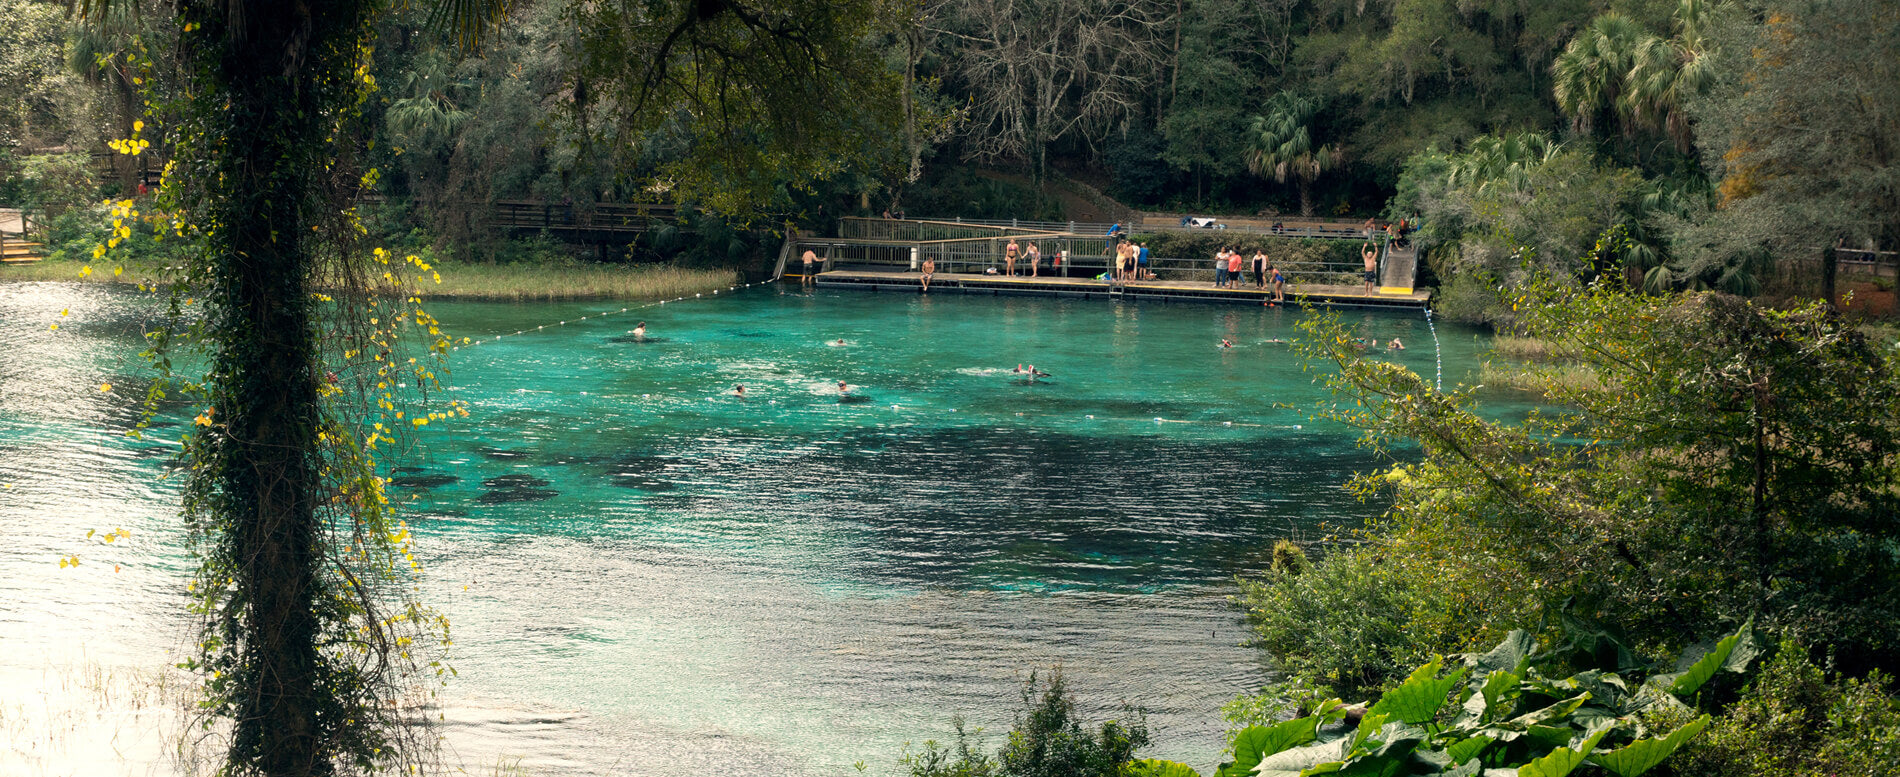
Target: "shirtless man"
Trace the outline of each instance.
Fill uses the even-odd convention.
[[[1368,241],[1362,248],[1362,255],[1364,271],[1365,296],[1374,296],[1375,290],[1375,283],[1377,276],[1376,266],[1377,258],[1377,249]]]
[[[814,275],[813,271],[817,258],[815,254],[812,250],[808,249],[802,253],[801,259],[803,268],[802,285],[808,286],[814,284]]]
[[[1019,246],[1015,239],[1011,238],[1005,249],[1005,276],[1014,276],[1014,265],[1018,254],[1020,250]]]
[[[841,396],[848,395],[849,391],[848,383],[842,380],[838,382],[838,391]]]
[[[631,332],[636,340],[644,340],[646,335],[646,322],[642,321],[641,320]]]
[[[934,274],[935,266],[934,258],[925,258],[922,263],[921,277],[922,291],[927,292],[931,280]]]
[[[745,395],[745,387],[741,384],[735,384],[731,394],[742,399]]]

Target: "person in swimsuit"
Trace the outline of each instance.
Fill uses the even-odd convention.
[[[1018,244],[1013,237],[1005,247],[1005,276],[1014,276],[1014,265],[1020,249]]]
[[[1233,345],[1230,339],[1223,338],[1220,343],[1219,347],[1223,349],[1231,349]]]
[[[1377,251],[1369,240],[1362,248],[1362,255],[1364,271],[1365,296],[1373,296],[1375,291]]]
[[[812,285],[814,276],[813,271],[817,258],[814,252],[808,249],[803,253],[801,258],[803,267],[802,285]]]
[[[931,280],[934,274],[935,266],[934,258],[925,258],[922,263],[921,282],[923,292],[927,292]]]
[[[1036,244],[1033,242],[1027,244],[1025,251],[1025,256],[1031,269],[1031,277],[1038,277],[1041,254]]]
[[[1403,350],[1406,348],[1399,339],[1395,337],[1390,342],[1388,346],[1388,350]]]
[[[1284,292],[1286,281],[1285,276],[1282,271],[1270,264],[1269,269],[1274,290],[1274,303],[1279,303],[1284,301]]]
[[[644,340],[646,335],[646,322],[642,321],[641,320],[631,332],[636,340]]]
[[[848,383],[842,380],[838,382],[838,391],[841,396],[848,395],[849,391]]]

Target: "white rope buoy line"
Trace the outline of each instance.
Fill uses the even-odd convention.
[[[1434,341],[1435,360],[1436,364],[1435,390],[1442,393],[1442,379],[1443,375],[1442,356],[1442,349],[1436,334],[1434,321],[1430,309],[1425,307],[1424,314],[1429,330]]]
[[[626,313],[688,299],[688,297],[682,296],[667,300],[661,300],[644,304],[582,316],[573,321],[577,323],[593,318],[604,318],[608,316]],[[474,347],[484,343],[497,341],[507,336],[518,336],[532,332],[545,330],[546,324],[535,326],[531,331],[526,329],[482,339],[474,339],[462,344],[451,346],[451,351],[457,351],[464,347]],[[729,286],[723,289],[712,290],[711,295],[716,296],[722,291],[735,291],[775,282],[770,280],[764,280],[751,283]],[[703,298],[705,293],[695,293],[692,298]],[[565,326],[569,321],[561,320],[555,326]]]

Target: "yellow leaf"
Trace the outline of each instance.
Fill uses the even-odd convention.
[[[109,392],[112,387],[110,383],[101,383],[98,389],[102,392]]]

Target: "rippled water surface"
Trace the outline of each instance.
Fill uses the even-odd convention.
[[[449,687],[448,742],[474,770],[503,758],[549,773],[855,774],[854,761],[888,774],[905,742],[946,735],[953,714],[995,733],[1007,728],[1021,676],[1059,662],[1090,715],[1109,716],[1122,701],[1145,709],[1157,743],[1148,753],[1209,767],[1222,749],[1218,705],[1264,677],[1238,616],[1226,603],[1233,576],[1260,570],[1275,537],[1323,535],[1322,522],[1351,525],[1378,511],[1339,489],[1349,475],[1379,465],[1340,429],[1314,425],[1305,412],[1324,397],[1276,338],[1293,337],[1294,310],[758,289],[570,324],[457,351],[449,384],[475,417],[427,429],[397,477],[429,569],[427,597],[454,618],[459,679]],[[136,355],[145,307],[135,295],[98,286],[0,283],[0,671],[23,672],[76,653],[110,664],[162,664],[185,634],[178,595],[189,566],[164,466],[186,409],[172,407],[148,442],[121,438],[144,382]],[[450,333],[477,339],[618,308],[618,304],[433,304]],[[1390,357],[1429,375],[1436,355],[1421,315],[1350,314],[1347,321],[1411,347]],[[1475,368],[1476,337],[1439,327],[1448,382]],[[85,530],[132,529],[131,541],[104,545]],[[1021,362],[1052,374],[1032,384],[1010,373]],[[652,341],[628,340],[636,317],[648,320]],[[839,402],[839,379],[865,400]],[[77,553],[83,564],[62,570],[56,560]]]

